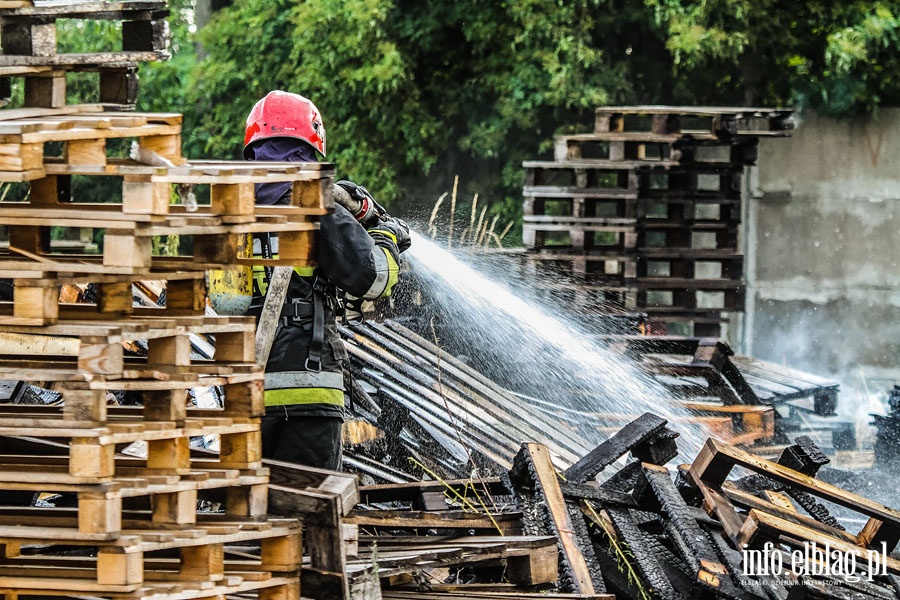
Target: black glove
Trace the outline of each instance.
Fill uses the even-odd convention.
[[[390,218],[379,222],[374,226],[367,230],[370,236],[380,245],[396,248],[398,256],[412,245],[408,226],[402,220],[394,218]]]

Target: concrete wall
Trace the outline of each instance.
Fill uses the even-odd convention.
[[[790,138],[772,138],[761,141],[758,166],[747,175],[744,238],[747,265],[748,303],[740,346],[744,353],[818,374],[838,376],[844,388],[900,383],[900,147],[900,109],[883,109],[875,120],[840,121],[805,114]]]

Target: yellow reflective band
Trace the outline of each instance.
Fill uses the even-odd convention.
[[[265,405],[269,406],[315,404],[326,404],[344,407],[344,394],[342,390],[330,388],[290,388],[284,389],[266,390],[264,397]]]
[[[386,249],[382,248],[387,258],[388,268],[388,279],[383,296],[385,297],[390,296],[393,286],[399,282],[399,266],[393,257],[392,253]]]
[[[259,289],[261,294],[265,294],[268,287],[268,283],[265,272],[265,267],[261,265],[254,265],[252,268],[252,276],[255,281],[257,289]],[[315,267],[295,267],[293,271],[302,277],[311,277],[314,273]]]
[[[378,233],[384,235],[388,237],[397,245],[397,239],[396,235],[389,231],[381,229],[370,229],[368,233]]]

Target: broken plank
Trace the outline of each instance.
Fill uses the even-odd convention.
[[[664,419],[651,413],[645,413],[618,431],[610,438],[596,447],[564,472],[565,480],[572,483],[582,483],[594,478],[603,470],[637,445],[645,441],[663,429],[668,422]]]
[[[635,492],[635,496],[639,503],[646,504],[648,495],[653,508],[659,507],[667,518],[665,528],[676,549],[686,561],[700,585],[719,593],[726,593],[730,598],[742,594],[732,580],[730,574],[692,515],[690,509],[675,486],[667,468],[644,463]]]
[[[560,559],[567,565],[574,592],[590,594],[595,592],[593,581],[584,556],[578,544],[571,519],[559,482],[558,474],[551,461],[548,449],[540,444],[525,443],[513,463],[522,467],[519,471],[526,470],[533,479],[533,485],[540,491],[561,551]]]

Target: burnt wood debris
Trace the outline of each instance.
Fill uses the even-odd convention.
[[[900,514],[869,486],[897,464],[900,393],[893,391],[889,416],[877,417],[876,468],[868,474],[834,467],[830,456],[856,449],[853,426],[837,417],[838,382],[737,354],[719,337],[729,312],[742,310],[742,260],[735,245],[741,169],[754,161],[758,137],[787,135],[790,110],[612,106],[598,109],[594,133],[559,137],[554,162],[526,162],[526,253],[513,259],[524,270],[562,264],[582,278],[579,293],[597,289],[621,301],[598,340],[662,386],[685,416],[676,419],[655,413],[588,415],[522,396],[474,368],[434,336],[428,306],[381,306],[363,322],[340,325],[349,357],[345,471],[327,471],[262,459],[259,434],[264,372],[255,361],[253,318],[219,316],[208,308],[203,273],[254,263],[244,251],[248,233],[277,232],[281,265],[308,265],[318,224],[332,203],[333,165],[194,160],[181,154],[181,114],[136,112],[138,63],[169,58],[166,1],[0,1],[0,95],[8,105],[21,83],[20,107],[0,109],[0,180],[14,201],[0,204],[0,589],[5,598],[428,600],[729,598],[779,600],[900,597]],[[112,21],[122,30],[121,45],[93,55],[57,53],[57,21],[72,18]],[[115,196],[103,204],[80,202],[72,193],[72,177],[113,177]],[[252,190],[258,181],[291,181],[291,206],[256,207]],[[97,82],[95,103],[68,103],[67,78],[86,74]],[[724,304],[708,309],[697,303],[702,293],[718,293]],[[651,294],[671,291],[670,306],[652,306]],[[687,241],[709,233],[714,245],[695,249]],[[681,323],[690,328],[681,336],[659,329]],[[700,431],[703,444],[689,447],[686,434]],[[707,263],[719,266],[716,277],[705,277]]]

